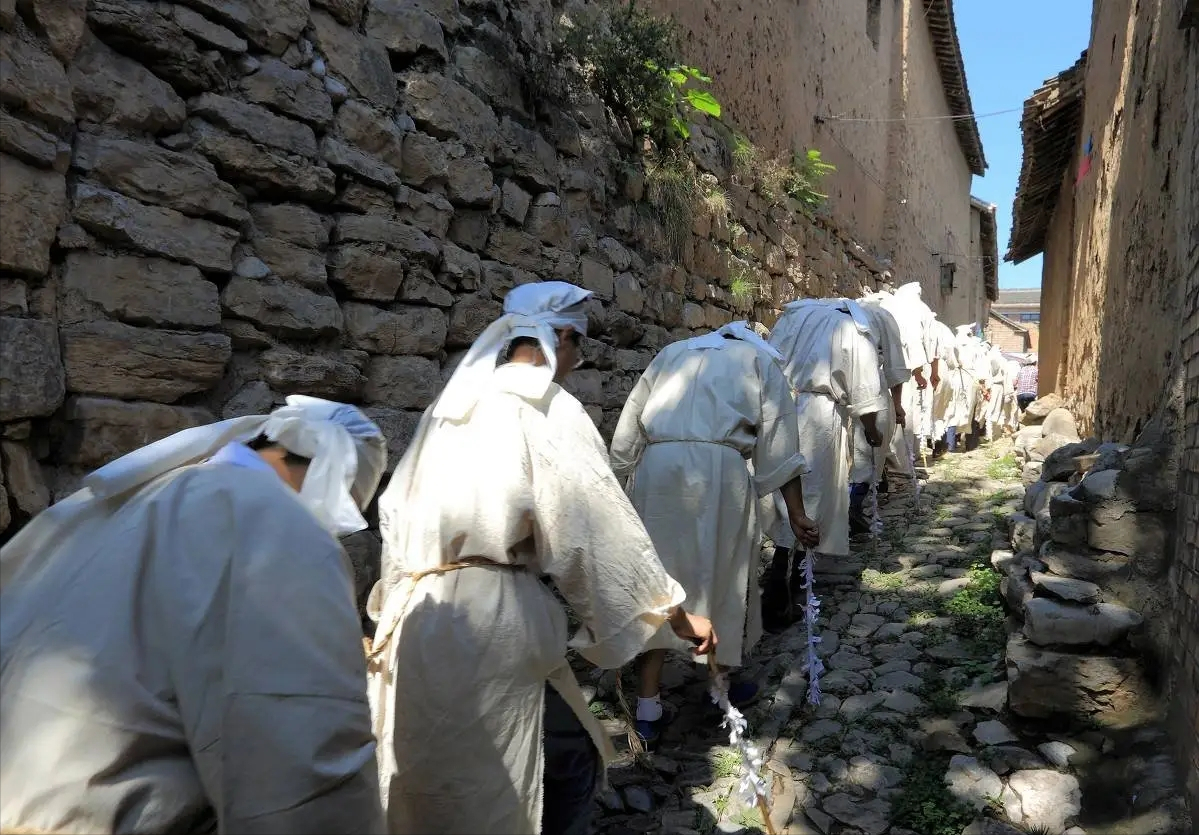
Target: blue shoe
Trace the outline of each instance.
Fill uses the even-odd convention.
[[[653,752],[661,740],[662,731],[666,723],[665,713],[662,718],[653,721],[645,720],[635,720],[635,731],[647,752]]]

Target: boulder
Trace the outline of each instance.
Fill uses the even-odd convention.
[[[1035,589],[1043,595],[1071,603],[1086,605],[1097,603],[1100,599],[1100,588],[1096,585],[1087,581],[1047,574],[1040,572],[1032,572],[1030,577]]]
[[[70,65],[79,48],[86,30],[86,0],[27,0],[24,4],[33,21],[35,28],[46,38],[55,57],[65,65]]]
[[[410,58],[423,52],[438,55],[443,61],[449,58],[442,27],[437,18],[410,0],[370,0],[367,12],[365,28],[367,34],[379,40],[394,57]]]
[[[315,158],[317,154],[317,142],[312,128],[301,122],[275,115],[267,108],[212,93],[206,93],[189,102],[189,112],[220,128],[263,145],[308,158]]]
[[[1090,522],[1090,507],[1075,498],[1071,491],[1064,491],[1054,496],[1049,502],[1049,534],[1052,541],[1060,545],[1070,547],[1086,547]]]
[[[10,497],[18,509],[29,518],[46,509],[50,502],[50,494],[42,475],[41,469],[26,443],[18,441],[0,441],[0,456],[3,460],[3,482]]]
[[[438,362],[423,357],[403,356],[374,356],[370,361],[364,397],[368,403],[408,409],[423,409],[432,403],[441,390],[442,382]]]
[[[1053,434],[1044,436],[1029,447],[1029,460],[1035,462],[1043,462],[1052,454],[1063,447],[1077,443],[1079,439],[1075,436]]]
[[[263,60],[255,72],[241,79],[241,91],[249,101],[320,128],[327,126],[333,119],[332,101],[322,82],[310,72],[293,68],[278,59],[268,58]]]
[[[1068,409],[1059,407],[1049,412],[1042,424],[1042,436],[1059,435],[1069,437],[1078,438],[1077,426],[1073,415]]]
[[[329,69],[346,82],[360,97],[383,109],[391,109],[397,103],[397,87],[387,49],[381,41],[369,35],[364,36],[355,30],[341,24],[325,12],[312,10],[311,19],[315,43],[327,61]]]
[[[146,0],[88,0],[88,27],[116,50],[136,55],[138,60],[184,95],[193,95],[220,88],[224,83],[219,53],[211,50],[201,50],[188,32],[173,17],[171,5],[151,3]]]
[[[998,797],[1003,789],[1003,783],[997,774],[989,768],[979,763],[977,759],[956,753],[951,759],[944,780],[947,789],[957,800],[979,810],[987,808],[992,798]]]
[[[1025,425],[1041,424],[1053,410],[1066,406],[1064,401],[1058,394],[1052,393],[1036,399],[1030,404],[1021,417],[1021,422]]]
[[[90,34],[85,34],[82,47],[70,69],[69,75],[77,117],[82,120],[127,130],[153,134],[182,127],[186,116],[186,104],[172,87],[137,62],[118,53]]]
[[[1030,641],[1041,646],[1064,645],[1092,645],[1108,646],[1126,638],[1130,631],[1140,626],[1144,620],[1140,614],[1117,604],[1099,603],[1089,606],[1083,606],[1036,596],[1024,604],[1024,633]]]
[[[4,316],[0,318],[0,422],[8,422],[51,415],[62,404],[65,392],[65,374],[61,359],[58,331],[53,322],[48,322]]]
[[[365,383],[363,371],[369,356],[361,351],[342,351],[325,354],[310,354],[280,346],[264,351],[259,360],[263,379],[273,389],[285,394],[299,393],[339,400],[357,400]]]
[[[61,332],[62,352],[68,392],[171,403],[186,395],[207,390],[220,381],[232,352],[229,336],[213,333],[184,333],[133,327],[115,322],[95,321],[64,327]]]
[[[343,286],[352,298],[370,301],[391,302],[397,298],[404,280],[405,262],[400,258],[393,258],[376,254],[369,244],[349,244],[334,247],[329,258],[330,278],[334,283]]]
[[[405,134],[391,116],[377,112],[364,103],[356,100],[347,102],[338,109],[336,125],[341,137],[348,143],[398,171],[403,169],[403,147]]]
[[[216,418],[206,410],[195,408],[182,408],[155,403],[131,402],[89,397],[75,397],[68,401],[64,413],[66,432],[57,456],[61,463],[89,469],[97,468],[136,449],[188,428],[213,422]]]
[[[448,322],[446,314],[437,308],[408,306],[395,306],[388,310],[365,304],[349,302],[344,305],[345,324],[350,346],[375,354],[394,355],[414,354],[437,357],[445,344]]]
[[[1009,535],[1013,550],[1017,553],[1036,550],[1036,520],[1026,515],[1017,513],[1008,517]]]
[[[1086,542],[1093,549],[1121,554],[1132,557],[1143,555],[1152,557],[1165,554],[1170,547],[1173,533],[1173,514],[1144,512],[1139,513],[1120,503],[1104,503],[1092,510],[1088,526]]]
[[[1118,578],[1129,573],[1131,560],[1124,555],[1100,552],[1079,552],[1068,549],[1054,543],[1047,543],[1041,550],[1039,556],[1049,572],[1058,576],[1081,579],[1106,587]]]
[[[408,411],[379,407],[369,407],[364,409],[365,414],[377,423],[387,441],[388,450],[386,471],[390,473],[402,458],[414,436],[422,415],[420,411]]]
[[[1089,717],[1107,713],[1137,713],[1148,708],[1153,702],[1152,689],[1137,660],[1132,658],[1085,655],[1041,649],[1018,634],[1009,638],[1007,649],[1009,688],[1009,707],[1015,714],[1030,718],[1047,718],[1055,716]]]
[[[336,194],[336,175],[328,168],[315,165],[310,161],[262,146],[249,139],[226,132],[199,118],[188,121],[188,131],[195,143],[195,149],[212,160],[227,178],[243,182],[265,193],[289,199],[323,202],[331,200]]]
[[[309,8],[308,0],[188,0],[189,4],[236,31],[257,47],[274,55],[281,55],[287,47],[298,38],[307,23]]]
[[[63,220],[67,205],[65,176],[60,172],[32,167],[11,156],[0,154],[0,202],[5,208],[0,214],[0,268],[35,277],[45,275],[50,267],[50,249],[55,240],[59,223]]]
[[[60,140],[54,134],[4,111],[0,111],[0,152],[11,155],[38,168],[50,168],[59,173],[65,173],[70,162],[70,146]]]
[[[298,339],[315,339],[338,336],[344,327],[342,311],[332,296],[319,294],[303,287],[272,278],[258,280],[236,276],[227,285],[221,297],[222,309],[231,316],[249,321],[267,332]]]
[[[217,287],[193,267],[165,260],[124,255],[102,255],[81,251],[68,253],[63,272],[60,320],[67,324],[111,317],[136,325],[194,328],[215,328],[221,321]]]
[[[1078,469],[1076,458],[1092,454],[1098,448],[1099,442],[1095,438],[1075,443],[1070,443],[1053,450],[1046,455],[1043,465],[1041,479],[1046,482],[1065,482],[1075,475]],[[1043,448],[1039,446],[1033,447],[1037,449]]]
[[[80,181],[74,186],[73,203],[75,219],[87,230],[114,243],[130,245],[149,254],[173,259],[212,271],[227,272],[232,269],[232,249],[240,236],[237,231],[203,220],[188,217],[174,210],[145,204],[86,181]]]
[[[490,107],[464,86],[439,73],[408,72],[399,77],[403,88],[403,98],[407,111],[422,130],[435,137],[457,139],[487,156],[491,156],[499,137],[499,121]]]
[[[1036,829],[1046,832],[1062,833],[1074,823],[1081,810],[1081,790],[1077,777],[1046,769],[1018,771],[1010,776],[1001,798],[1004,810],[1011,821],[1029,830]]]
[[[232,224],[240,224],[249,218],[242,196],[231,186],[220,179],[211,163],[201,156],[171,151],[154,144],[80,133],[76,140],[72,165],[100,185],[145,203],[165,207],[192,216],[212,216]]]
[[[304,248],[315,249],[323,247],[329,242],[330,230],[322,217],[309,207],[293,203],[265,203],[252,206],[250,211],[255,233],[259,236],[278,239]]]
[[[55,57],[42,49],[35,39],[0,31],[0,63],[3,67],[0,77],[0,102],[22,110],[52,129],[59,130],[73,125],[75,116],[70,84],[62,65]]]

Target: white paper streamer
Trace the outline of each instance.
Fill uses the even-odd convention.
[[[822,640],[816,631],[821,603],[814,590],[814,569],[815,553],[807,550],[799,568],[804,572],[803,587],[805,594],[805,631],[807,642],[807,657],[803,668],[809,679],[808,693],[808,702],[813,705],[820,705],[821,693],[819,685],[819,679],[824,670],[824,666],[816,651],[816,647]]]
[[[730,746],[739,753],[741,760],[741,778],[738,785],[738,795],[744,804],[765,803],[767,786],[759,771],[764,763],[761,753],[744,737],[748,724],[743,715],[729,700],[729,689],[728,676],[713,665],[709,693],[712,700],[723,713],[722,727],[728,729]]]

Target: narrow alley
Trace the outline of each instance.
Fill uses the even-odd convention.
[[[878,542],[858,538],[852,557],[838,564],[818,564],[816,577],[821,606],[819,653],[825,664],[820,705],[810,706],[802,667],[806,645],[802,622],[761,642],[747,671],[765,685],[761,700],[746,712],[755,746],[764,754],[775,831],[795,835],[1008,835],[1043,832],[1137,835],[1180,832],[1181,818],[1170,760],[1154,760],[1166,744],[1157,726],[1140,729],[1118,778],[1120,797],[1111,797],[1092,768],[1116,746],[1110,731],[1097,726],[1072,730],[1018,720],[1007,712],[1006,632],[1000,572],[1013,558],[1008,535],[1009,517],[1023,510],[1025,489],[1010,440],[929,462],[929,478],[917,493],[909,487],[879,509],[886,527]],[[600,797],[602,835],[660,832],[670,834],[765,831],[759,812],[738,801],[739,758],[724,742],[719,715],[707,705],[707,672],[677,657],[669,663],[664,696],[681,709],[659,751],[639,761],[627,752],[609,772],[610,788]],[[587,688],[593,713],[605,717],[615,735],[624,727],[610,672]]]

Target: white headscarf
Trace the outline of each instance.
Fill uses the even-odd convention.
[[[719,348],[723,346],[726,336],[749,343],[759,350],[778,362],[782,362],[783,358],[781,353],[752,329],[746,321],[738,320],[727,324],[713,332],[689,339],[687,343],[689,349],[695,350]]]
[[[895,291],[895,295],[900,296],[913,296],[918,299],[922,298],[922,288],[920,282],[908,282],[898,287]]]
[[[846,298],[816,298],[814,299],[801,299],[790,302],[784,305],[784,310],[790,310],[805,306],[817,306],[830,307],[850,315],[859,332],[864,335],[871,335],[870,319],[857,302]]]
[[[86,475],[79,490],[38,515],[0,551],[0,583],[12,578],[23,563],[44,550],[40,547],[94,514],[106,513],[111,501],[122,498],[170,471],[206,461],[230,443],[245,443],[261,436],[310,461],[298,498],[329,532],[338,538],[368,527],[359,509],[368,506],[386,465],[386,441],[379,427],[354,406],[296,394],[287,398],[286,405],[267,415],[242,417],[184,430],[138,449]]]
[[[515,338],[526,337],[538,340],[546,362],[543,372],[547,389],[557,370],[556,329],[572,329],[583,335],[587,333],[587,316],[579,306],[593,293],[565,282],[551,281],[521,285],[509,292],[505,298],[503,315],[484,330],[461,361],[433,408],[432,417],[461,420],[473,409],[495,369],[501,353]]]

